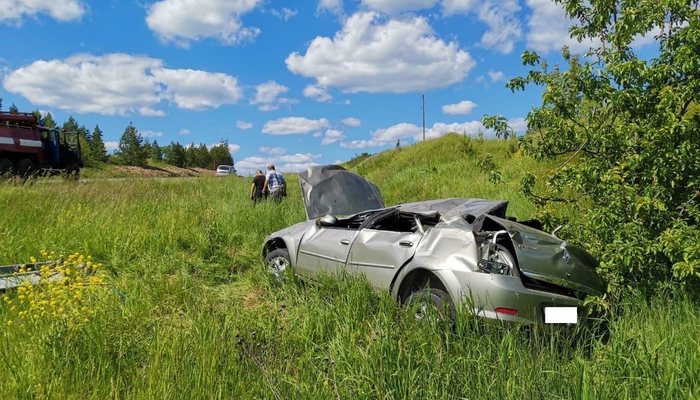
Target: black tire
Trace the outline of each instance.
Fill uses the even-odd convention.
[[[35,163],[30,159],[21,159],[16,166],[16,172],[18,176],[24,179],[29,179],[36,175],[37,169]]]
[[[291,269],[291,262],[288,250],[284,248],[279,248],[270,252],[265,258],[265,268],[275,280],[276,282],[281,283],[284,281],[284,277],[288,274]]]
[[[12,175],[14,171],[14,166],[11,160],[7,158],[0,158],[0,178],[12,176]]]
[[[419,322],[428,318],[432,311],[436,315],[440,324],[447,324],[451,330],[454,330],[456,319],[456,309],[450,295],[442,289],[425,287],[412,293],[406,300],[404,305],[410,309],[414,314],[415,319]]]

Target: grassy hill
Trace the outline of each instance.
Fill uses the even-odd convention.
[[[570,332],[534,332],[516,327],[484,324],[461,312],[456,334],[447,334],[435,325],[418,324],[386,294],[374,292],[362,279],[326,280],[319,285],[273,284],[263,270],[258,254],[266,234],[304,219],[297,181],[288,178],[290,195],[281,205],[265,204],[254,207],[248,199],[249,179],[204,177],[200,179],[134,179],[79,182],[52,181],[25,185],[0,183],[0,264],[28,261],[45,251],[74,256],[66,263],[72,278],[68,283],[47,285],[0,296],[0,391],[4,398],[234,398],[238,399],[415,398],[474,399],[577,398],[697,398],[700,393],[700,356],[697,333],[700,329],[700,313],[693,302],[681,296],[665,296],[646,301],[632,299],[616,307],[608,342],[584,336],[575,346]],[[488,197],[509,199],[517,217],[527,217],[533,208],[518,192],[518,179],[526,171],[541,173],[549,168],[514,152],[507,142],[468,141],[455,134],[443,138],[355,160],[347,165],[376,181],[389,204],[438,197]],[[81,255],[103,265],[102,272],[87,278],[74,269]],[[486,159],[490,153],[503,181],[492,183]]]
[[[532,213],[532,206],[522,194],[520,190],[520,180],[526,172],[538,174],[544,173],[549,166],[523,156],[512,141],[478,140],[453,133],[437,139],[402,148],[389,150],[369,157],[363,157],[347,164],[348,168],[364,176],[379,186],[387,204],[391,204],[437,198],[468,197],[510,200],[510,213],[520,218],[526,217]],[[498,170],[501,181],[497,183],[490,181],[490,170]]]

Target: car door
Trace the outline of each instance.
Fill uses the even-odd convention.
[[[407,262],[414,255],[416,248],[422,237],[422,234],[408,216],[400,216],[397,211],[391,218],[404,218],[404,221],[398,223],[382,224],[380,220],[373,224],[369,228],[361,229],[354,241],[347,262],[347,271],[352,273],[365,275],[371,284],[377,288],[386,289],[390,287],[392,280],[399,268]]]
[[[353,242],[358,233],[358,229],[354,229],[331,227],[319,227],[314,230],[305,236],[300,245],[297,260],[297,270],[301,274],[314,279],[321,273],[325,273],[333,275],[339,275],[343,273],[350,249]]]

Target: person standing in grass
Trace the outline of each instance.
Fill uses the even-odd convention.
[[[266,179],[264,175],[261,170],[257,170],[252,182],[251,188],[251,192],[250,197],[254,204],[256,204],[262,200],[263,196],[263,190],[265,183]]]
[[[269,198],[279,203],[286,194],[286,183],[282,174],[276,171],[274,165],[270,164],[267,168],[267,172],[263,190],[269,190]]]

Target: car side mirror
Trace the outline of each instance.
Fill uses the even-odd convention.
[[[335,216],[331,215],[326,215],[317,219],[317,225],[320,226],[333,226],[337,223],[337,219]]]

